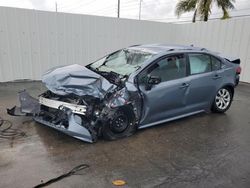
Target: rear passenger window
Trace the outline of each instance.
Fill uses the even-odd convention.
[[[211,60],[209,55],[203,54],[189,54],[188,57],[189,55],[190,69],[190,73],[191,75],[196,74],[208,72],[212,71],[211,70]]]
[[[212,56],[211,57],[212,65],[212,69],[213,71],[221,69],[221,61],[216,58]]]

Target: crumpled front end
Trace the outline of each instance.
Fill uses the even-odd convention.
[[[42,95],[37,99],[30,96],[26,91],[21,91],[23,92],[19,92],[20,107],[15,106],[11,109],[7,109],[8,114],[18,116],[32,116],[35,121],[53,128],[78,139],[88,142],[95,142],[97,139],[97,131],[90,124],[85,117],[87,108],[87,106],[83,104],[78,104],[66,102],[58,100],[49,99]]]
[[[63,67],[54,68],[46,72],[42,78],[42,82],[47,86],[48,90],[40,95],[38,99],[33,98],[25,91],[19,92],[19,97],[21,106],[12,108],[7,110],[10,115],[19,115],[33,116],[33,119],[38,122],[58,130],[78,139],[89,142],[95,142],[99,135],[103,134],[104,130],[109,126],[114,114],[118,111],[122,111],[133,118],[132,122],[138,123],[141,112],[141,100],[137,89],[133,84],[120,79],[119,75],[111,73],[107,73],[103,75],[97,73],[81,65],[71,65]]]
[[[106,94],[115,88],[115,85],[110,83],[109,81],[102,76],[81,65],[74,64],[72,65],[65,66],[58,68],[54,68],[46,72],[42,77],[42,81],[50,91],[58,95],[65,96],[72,94],[82,97],[88,95],[92,96],[96,98],[103,99]]]

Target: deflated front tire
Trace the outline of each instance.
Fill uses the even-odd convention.
[[[110,111],[107,117],[107,121],[103,124],[102,133],[104,139],[109,140],[114,140],[133,135],[136,131],[135,116],[132,110],[129,108],[124,107],[123,109],[122,107],[120,108],[114,109]]]

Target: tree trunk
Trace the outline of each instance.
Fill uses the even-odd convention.
[[[207,22],[208,20],[208,13],[205,13],[204,17],[204,21]]]
[[[196,19],[197,9],[195,9],[192,20],[193,23],[195,23]]]
[[[208,21],[209,13],[209,8],[208,10],[209,4],[209,0],[204,0],[203,9],[204,21],[207,22]]]
[[[224,7],[222,7],[223,13],[223,15],[221,19],[226,19],[230,18],[229,14],[226,8]]]

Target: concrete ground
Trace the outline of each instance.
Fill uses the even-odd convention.
[[[16,139],[0,139],[0,187],[7,188],[31,187],[67,172],[77,165],[85,163],[91,166],[75,175],[61,180],[48,186],[53,188],[76,187],[112,187],[112,180],[121,179],[127,181],[126,187],[208,187],[233,188],[250,187],[250,86],[242,83],[237,87],[233,104],[226,114],[201,114],[142,130],[130,137],[116,141],[106,141],[100,140],[94,144],[88,144],[65,135],[52,129],[33,122],[29,117],[12,117],[6,114],[6,108],[19,104],[16,97],[17,91],[25,88],[35,97],[45,89],[40,82],[26,82],[24,83],[0,83],[0,116],[13,122],[13,126],[25,132],[26,136]]]

